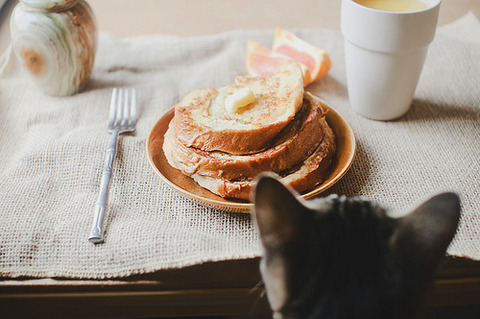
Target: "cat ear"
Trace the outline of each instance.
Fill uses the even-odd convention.
[[[307,223],[305,220],[307,214],[305,212],[306,209],[295,196],[299,196],[283,185],[278,176],[271,174],[262,174],[257,179],[254,194],[254,206],[253,215],[256,221],[262,242],[266,248],[271,247],[279,247],[298,238]]]
[[[455,235],[460,216],[460,199],[455,193],[442,193],[431,198],[423,203],[413,210],[407,215],[399,219],[399,227],[397,231],[397,243],[405,256],[410,260],[415,261],[423,260],[428,267],[434,267],[445,254],[449,244]]]
[[[299,260],[297,255],[306,245],[298,242],[306,238],[304,229],[310,224],[306,219],[310,215],[296,197],[298,195],[283,185],[278,176],[271,173],[264,173],[257,178],[253,195],[254,207],[252,214],[257,226],[264,249],[260,265],[260,269],[270,305],[274,313],[280,312],[291,297],[294,274],[288,264]]]

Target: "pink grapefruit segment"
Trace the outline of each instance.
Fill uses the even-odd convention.
[[[261,46],[255,41],[248,40],[247,42],[246,63],[247,71],[250,76],[261,77],[267,77],[271,76],[277,72],[282,64],[293,59],[283,54],[273,52],[273,51]],[[304,87],[310,82],[310,73],[308,67],[301,63],[301,64],[304,75]]]
[[[309,82],[310,83],[319,79],[326,75],[330,69],[332,64],[328,54],[326,52],[299,38],[289,31],[283,29],[277,28],[275,34],[273,45],[273,49],[274,53],[278,53],[297,60],[307,66],[310,72],[311,78]]]

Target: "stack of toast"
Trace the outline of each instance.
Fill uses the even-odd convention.
[[[192,178],[203,187],[222,197],[249,200],[252,187],[252,181],[259,173],[267,171],[274,172],[282,176],[284,182],[300,193],[310,190],[323,181],[328,173],[335,151],[335,137],[325,118],[325,112],[319,99],[304,90],[304,71],[300,64],[292,60],[286,63],[273,75],[266,78],[246,76],[237,76],[233,84],[217,89],[198,89],[191,92],[175,106],[175,114],[164,137],[163,151],[170,165]]]

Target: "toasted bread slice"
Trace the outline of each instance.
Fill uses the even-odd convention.
[[[282,179],[285,184],[289,185],[298,192],[301,193],[312,189],[326,178],[330,168],[336,148],[335,139],[335,135],[324,118],[322,124],[325,133],[324,137],[314,153],[309,156],[303,163],[299,165],[281,173]],[[199,185],[222,197],[229,198],[235,198],[249,201],[253,185],[252,179],[248,179],[233,181],[220,178],[216,178],[205,176],[198,174],[193,174],[192,177]]]
[[[235,83],[218,89],[198,89],[191,92],[175,106],[175,113],[172,124],[180,142],[185,145],[207,151],[221,151],[233,154],[250,154],[264,150],[270,145],[272,140],[293,118],[302,105],[303,95],[303,75],[302,70],[298,62],[292,60],[284,64],[278,72],[269,78],[237,77]],[[231,95],[247,86],[253,93],[255,101],[237,112],[227,110],[225,100]]]
[[[208,152],[183,145],[176,137],[175,130],[171,126],[166,133],[163,146],[164,153],[170,165],[182,171],[187,175],[200,174],[200,175],[231,180],[237,179],[252,178],[262,171],[270,171],[278,173],[293,166],[302,161],[316,149],[323,137],[324,133],[321,122],[325,115],[321,103],[309,93],[305,92],[304,104],[295,117],[274,140],[271,146],[266,150],[258,153],[247,155],[235,155],[222,152]]]

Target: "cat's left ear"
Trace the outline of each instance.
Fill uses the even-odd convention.
[[[401,243],[401,248],[405,255],[416,261],[421,260],[430,267],[434,267],[445,254],[449,244],[455,235],[460,216],[460,200],[457,194],[451,193],[442,193],[431,198],[420,205],[407,215],[399,219],[399,227],[397,231],[397,243]]]
[[[283,185],[278,176],[264,173],[257,178],[254,194],[254,208],[253,215],[256,221],[262,242],[266,248],[279,248],[290,242],[294,242],[299,238],[303,236],[305,227],[308,223],[306,220],[307,216],[305,207],[297,198],[298,195]]]

